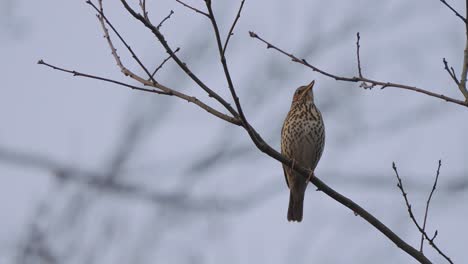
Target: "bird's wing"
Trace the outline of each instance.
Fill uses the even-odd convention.
[[[287,115],[282,127],[281,132],[281,139],[282,137],[281,146],[281,154],[283,155],[285,154],[283,148],[283,137],[286,121],[288,119],[289,115],[289,112],[288,115]],[[286,167],[283,163],[282,165],[285,178],[288,187],[289,189],[289,184],[288,179]]]
[[[284,165],[283,164],[283,169],[286,182],[288,187],[289,187],[289,185],[286,169]]]

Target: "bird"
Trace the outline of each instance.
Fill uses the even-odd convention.
[[[303,217],[303,206],[305,191],[308,183],[310,179],[314,174],[315,169],[323,153],[325,142],[325,131],[324,124],[321,113],[314,102],[313,88],[315,84],[315,79],[310,84],[298,87],[294,93],[290,109],[284,121],[281,133],[281,154],[292,160],[292,167],[297,164],[307,168],[310,168],[311,172],[307,178],[294,171],[291,167],[283,164],[283,169],[287,185],[290,191],[289,204],[287,216],[288,221],[294,221],[301,222]]]

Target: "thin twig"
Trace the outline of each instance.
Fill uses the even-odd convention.
[[[126,87],[136,90],[137,90],[154,93],[164,95],[170,95],[172,96],[173,94],[169,92],[159,91],[155,89],[150,89],[139,87],[125,83],[111,79],[94,75],[84,73],[73,70],[70,70],[66,69],[53,65],[50,64],[41,59],[37,63],[41,65],[44,65],[53,69],[68,73],[73,74],[73,76],[85,77],[88,78],[95,79],[107,82],[112,83]]]
[[[170,17],[175,13],[173,12],[175,11],[171,10],[168,16],[167,16],[158,24],[157,28],[159,31],[161,27],[166,20],[170,19]]]
[[[360,78],[363,78],[361,67],[360,54],[360,34],[358,31],[356,35],[357,36],[356,47],[357,59],[358,73]]]
[[[102,10],[102,6],[100,6],[100,10],[96,10],[100,13],[100,19],[101,25],[103,29],[105,38],[106,38],[112,54],[117,64],[120,68],[123,74],[132,78],[144,85],[151,86],[158,88],[166,92],[171,93],[179,97],[195,104],[206,110],[208,112],[224,120],[236,125],[240,125],[240,122],[237,118],[228,116],[210,107],[193,96],[189,96],[169,88],[156,82],[152,75],[146,69],[138,58],[117,31],[107,19],[104,14]],[[125,44],[135,59],[139,62],[150,77],[151,81],[146,80],[140,76],[134,73],[124,66],[117,52],[109,35],[107,27],[105,26],[104,19],[119,37],[121,41]],[[169,49],[168,52],[173,58],[177,58],[172,50]],[[140,15],[140,18],[145,22],[150,24],[150,20],[145,20],[143,16]],[[96,9],[97,9],[91,2],[90,4]],[[159,32],[155,27],[151,24],[156,31]],[[99,0],[99,3],[102,4],[102,0]]]
[[[171,93],[176,96],[195,104],[215,116],[235,125],[240,125],[240,120],[236,116],[232,117],[222,113],[202,102],[195,97],[184,94],[161,84],[155,81],[151,74],[146,70],[145,70],[152,81],[149,81],[134,73],[124,66],[114,46],[104,22],[107,20],[101,10],[97,10],[101,15],[100,21],[103,29],[105,38],[106,38],[112,54],[116,62],[123,74],[132,78],[142,84],[147,86],[151,86],[159,89],[167,93]],[[165,49],[177,63],[183,64],[189,72],[188,68],[182,63],[170,48],[162,35],[161,34],[162,40],[166,43]],[[138,14],[141,21],[152,26],[152,29],[159,32],[156,28],[149,20],[145,19],[142,15]],[[223,100],[221,97],[205,86],[211,92],[213,97],[218,97]],[[120,36],[115,28],[112,27],[118,36]],[[126,43],[122,37],[120,38],[122,42]],[[132,53],[135,59],[139,58]],[[90,4],[96,9],[97,9],[90,1]],[[227,105],[229,106],[228,102],[222,101]],[[130,51],[130,46],[126,45]],[[103,0],[99,0],[101,4]],[[201,84],[205,85],[197,79]]]
[[[214,16],[213,11],[211,5],[211,0],[205,0],[206,5],[208,10],[209,17],[213,27],[216,39],[219,54],[223,68],[227,83],[236,106],[238,112],[240,117],[243,122],[246,122],[246,120],[241,107],[238,96],[237,96],[227,64],[226,59],[223,52],[223,47],[221,42],[221,38],[215,17]]]
[[[427,233],[420,225],[415,218],[414,213],[413,215],[412,207],[407,197],[407,193],[405,192],[403,184],[396,167],[395,162],[393,162],[392,167],[394,171],[398,181],[397,186],[400,190],[404,198],[407,209],[410,217],[413,222],[419,231],[436,251],[450,263],[453,264],[452,260],[444,253],[437,246],[434,241],[437,235],[437,230],[432,238],[430,238]]]
[[[196,105],[203,109],[209,113],[219,118],[235,125],[240,125],[240,121],[237,119],[229,116],[220,112],[204,103],[194,96],[190,96],[167,87],[159,83],[153,84],[150,82],[143,79],[142,84],[160,89],[163,91],[158,91],[158,90],[139,87],[128,84],[114,80],[98,76],[83,73],[72,70],[65,69],[57,66],[53,65],[47,63],[42,60],[38,60],[38,64],[44,65],[56,70],[72,74],[75,76],[80,76],[88,78],[100,80],[116,84],[137,90],[153,93],[164,95],[174,96],[187,101]]]
[[[436,176],[433,186],[426,203],[425,213],[424,217],[423,226],[422,228],[424,232],[425,231],[428,213],[430,203],[433,193],[435,192],[439,176],[441,165],[441,160],[439,160]],[[423,248],[424,236],[425,235],[421,234],[420,251],[423,252]]]
[[[361,64],[360,55],[360,34],[358,31],[356,35],[357,36],[356,47],[357,62],[358,72],[359,78],[363,79],[364,78],[362,74]],[[362,82],[359,86],[365,89],[371,89],[375,87],[375,84],[371,84],[364,82]],[[382,89],[386,87],[382,86]]]
[[[464,17],[459,13],[451,6],[444,0],[440,0],[443,4],[447,6],[448,8],[454,12],[456,16],[460,18],[464,23],[467,23],[467,19]]]
[[[178,56],[174,52],[165,39],[164,35],[150,22],[144,19],[142,15],[135,12],[129,5],[126,0],[121,0],[121,2],[127,11],[135,18],[141,22],[149,29],[150,29],[169,55],[170,55],[181,69],[200,87],[211,97],[212,97],[226,108],[233,116],[237,120],[239,115],[235,109],[223,98],[211,89],[192,72],[188,67],[186,63],[182,62]]]
[[[466,37],[466,42],[464,52],[463,62],[462,69],[459,86],[459,89],[465,98],[465,102],[467,102],[468,104],[468,91],[466,85],[467,81],[468,67],[468,24],[466,20],[465,21],[465,28],[466,34],[465,39]],[[468,17],[468,0],[466,0],[466,11]]]
[[[232,79],[230,74],[225,56],[223,52],[223,48],[220,35],[219,30],[213,11],[211,4],[211,0],[205,0],[206,7],[207,7],[210,20],[215,34],[218,51],[225,76],[231,95],[235,103],[241,121],[243,126],[256,146],[261,150],[265,147],[266,143],[261,137],[249,123],[244,115],[242,107],[238,96],[237,95]]]
[[[209,15],[207,13],[200,10],[185,3],[180,0],[177,0],[175,1],[186,7],[194,11],[207,17],[209,17]]]
[[[227,47],[230,39],[233,34],[233,31],[238,20],[239,20],[242,9],[244,5],[245,0],[242,0],[238,11],[236,16],[230,29],[223,47],[222,51],[223,55],[225,54],[226,50]]]
[[[443,58],[444,68],[450,76],[452,79],[456,84],[458,87],[460,84],[460,83],[456,76],[455,72],[453,67],[449,67],[451,68],[449,69],[448,63],[445,58]]]
[[[153,78],[154,76],[164,65],[170,58],[171,60],[171,56],[170,55],[165,59],[164,59],[160,65],[156,68],[152,74]],[[174,54],[178,52],[180,50],[179,46],[174,52]]]
[[[136,61],[154,83],[157,83],[155,79],[153,78],[148,70],[141,61],[132,49],[127,43],[121,35],[106,17],[103,10],[102,0],[98,0],[99,5],[99,9],[89,0],[85,2],[94,8],[98,12],[97,16],[100,22],[104,32],[104,35],[107,40],[113,54],[117,61],[117,63],[121,68],[124,74],[129,75],[128,72],[124,71],[123,66],[118,55],[117,56],[116,50],[112,42],[107,28],[105,25],[106,23],[110,27],[131,54],[133,59]]]
[[[250,31],[250,36],[259,40],[267,45],[267,48],[272,48],[277,51],[287,56],[292,59],[292,61],[303,65],[310,68],[315,71],[323,75],[334,79],[338,81],[355,82],[362,82],[369,83],[372,87],[377,86],[381,86],[384,88],[389,87],[393,87],[402,89],[409,90],[419,93],[425,94],[429,96],[437,98],[453,103],[468,107],[468,102],[456,99],[440,94],[434,93],[418,87],[395,83],[389,82],[379,81],[367,78],[361,78],[356,76],[352,77],[346,77],[340,76],[324,71],[317,67],[310,64],[304,59],[300,59],[294,55],[286,52],[279,48],[273,45],[259,36],[255,32]]]
[[[146,19],[150,19],[148,17],[148,13],[146,9],[146,0],[139,0],[139,4],[142,10],[143,14],[143,15]]]

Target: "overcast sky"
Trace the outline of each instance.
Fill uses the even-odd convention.
[[[35,64],[40,59],[61,67],[134,83],[123,76],[113,60],[94,11],[83,1],[52,1],[0,0],[0,167],[0,263],[19,263],[35,230],[43,236],[40,240],[58,263],[249,263],[413,263],[412,259],[362,219],[311,186],[306,194],[303,223],[295,225],[286,221],[288,192],[280,164],[258,151],[243,130],[219,120],[193,105],[175,98],[133,91],[123,87],[73,76]],[[293,1],[277,3],[247,0],[226,54],[239,97],[249,120],[272,146],[278,149],[280,129],[296,87],[316,79],[315,99],[324,116],[327,137],[324,155],[317,168],[317,176],[368,210],[413,246],[419,248],[420,235],[408,216],[391,167],[396,162],[419,220],[435,176],[438,160],[442,159],[439,184],[431,205],[428,223],[429,234],[438,229],[437,243],[457,264],[466,262],[468,171],[466,133],[468,112],[464,107],[412,92],[393,88],[364,90],[358,84],[337,82],[300,65],[248,36],[250,29],[278,46],[319,67],[339,75],[354,76],[356,72],[356,32],[361,32],[361,58],[363,75],[380,80],[405,83],[460,99],[461,95],[443,68],[442,58],[446,58],[458,73],[461,69],[465,35],[463,23],[438,1],[329,1]],[[153,21],[159,21],[172,10],[176,13],[161,28],[172,47],[181,47],[180,56],[195,73],[217,92],[231,101],[219,62],[211,26],[207,19],[170,0],[149,1],[148,8]],[[153,36],[124,10],[119,1],[105,1],[107,15],[150,69],[154,69],[167,55]],[[57,181],[56,172],[41,166],[45,161],[81,171],[75,177],[113,175],[118,181],[163,195],[181,195],[189,204],[182,207],[175,202],[155,202],[69,181]],[[185,76],[171,61],[158,74],[158,81],[194,96],[219,109],[223,109]],[[238,9],[239,1],[213,2],[222,33],[226,35]],[[129,68],[142,73],[121,44],[116,48]],[[40,159],[37,163],[13,162],[13,153]],[[444,262],[427,244],[424,252],[435,264]],[[453,6],[463,14],[465,6],[459,1]],[[204,1],[188,1],[202,10]],[[42,258],[29,252],[33,264]],[[194,205],[209,200],[202,208]]]

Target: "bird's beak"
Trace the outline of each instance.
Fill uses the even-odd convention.
[[[315,83],[315,80],[314,80],[307,86],[305,91],[308,92],[312,89]]]
[[[309,93],[313,87],[315,83],[315,80],[313,80],[310,84],[306,86],[306,88],[303,92],[302,96],[303,96]]]

